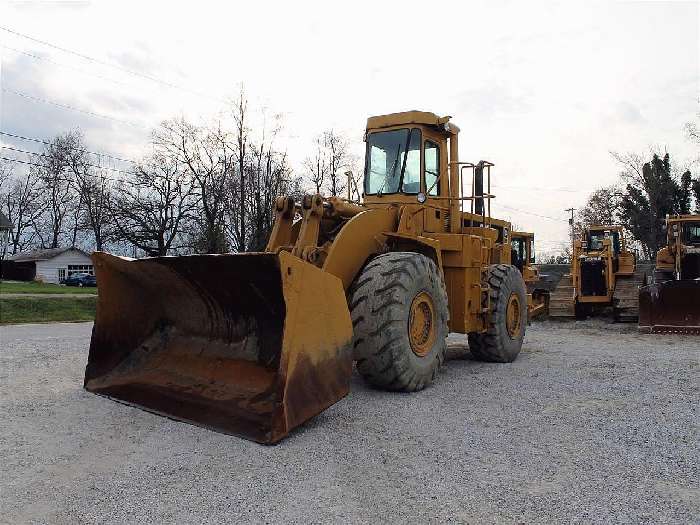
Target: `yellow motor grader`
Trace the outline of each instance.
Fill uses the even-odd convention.
[[[539,270],[535,264],[534,241],[534,233],[514,231],[511,234],[511,262],[522,274],[528,293],[528,315],[530,320],[544,314],[548,311],[549,301],[549,291],[538,286],[540,282]]]
[[[551,296],[549,306],[549,316],[556,318],[582,318],[597,310],[607,307],[612,307],[615,321],[637,322],[639,313],[638,288],[644,283],[645,275],[643,271],[636,271],[635,255],[626,249],[622,226],[603,226],[590,226],[574,243],[570,274],[564,275]]]
[[[646,332],[671,332],[700,334],[700,215],[680,215],[666,218],[667,245],[657,252],[654,274],[654,282],[639,289],[639,330]]]
[[[287,196],[276,200],[276,219],[265,252],[129,259],[96,252],[93,257],[100,290],[84,385],[87,390],[164,415],[264,443],[276,443],[296,427],[348,394],[353,361],[362,377],[374,387],[411,392],[423,389],[434,379],[445,357],[447,333],[467,333],[470,350],[478,360],[512,362],[520,351],[527,322],[527,293],[518,268],[495,261],[499,234],[491,220],[491,162],[468,163],[458,160],[458,126],[432,113],[412,111],[368,118],[363,202],[307,194],[299,203]]]

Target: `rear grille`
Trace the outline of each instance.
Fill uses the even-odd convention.
[[[603,296],[607,295],[607,290],[605,270],[605,265],[604,261],[597,261],[583,261],[581,264],[581,294],[584,296]]]

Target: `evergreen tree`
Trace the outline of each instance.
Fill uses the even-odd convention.
[[[692,194],[700,192],[700,182],[692,180],[691,174],[688,170],[680,176],[679,180],[673,175],[670,157],[667,152],[662,159],[655,153],[651,161],[643,164],[640,177],[630,176],[620,203],[620,219],[623,224],[641,244],[646,256],[651,258],[666,241],[666,234],[664,228],[664,220],[667,215],[689,213],[691,208]]]

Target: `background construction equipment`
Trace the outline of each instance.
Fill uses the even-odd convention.
[[[644,283],[645,272],[636,268],[634,254],[626,249],[624,234],[621,226],[591,226],[586,230],[581,239],[574,240],[570,274],[564,275],[549,299],[549,316],[556,318],[565,318],[584,317],[598,310],[611,306],[615,321],[637,322],[638,317],[638,287]]]
[[[654,282],[639,289],[640,314],[639,319],[639,329],[646,332],[674,332],[700,334],[700,215],[678,215],[666,219],[667,237],[667,245],[657,252]]]
[[[539,271],[535,263],[534,241],[535,237],[533,232],[519,232],[515,231],[511,233],[511,263],[521,271],[528,293],[528,315],[529,319],[533,319],[548,312],[550,294],[549,291],[541,286]]]

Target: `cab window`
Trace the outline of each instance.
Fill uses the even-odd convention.
[[[400,129],[381,132],[375,132],[368,135],[365,172],[365,194],[371,195],[378,194],[391,194],[401,191],[405,193],[418,193],[420,188],[420,150],[422,141],[420,129],[414,128],[412,129]]]
[[[696,245],[700,244],[700,223],[690,223],[685,226],[685,242],[690,245]]]
[[[439,178],[440,156],[439,145],[431,141],[425,141],[425,176],[426,192],[430,195],[435,196],[439,194]]]
[[[411,132],[406,158],[402,187],[403,193],[408,193],[417,194],[420,190],[420,157],[421,133],[419,129],[413,128]]]

